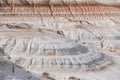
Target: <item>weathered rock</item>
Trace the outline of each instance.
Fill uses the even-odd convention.
[[[44,67],[59,68],[76,68],[89,70],[90,69],[94,69],[98,67],[104,66],[110,63],[109,57],[105,55],[101,52],[95,48],[85,46],[72,41],[60,35],[58,35],[54,33],[45,31],[39,32],[28,31],[28,32],[24,30],[25,31],[20,30],[20,31],[13,30],[8,32],[4,31],[1,34],[0,32],[0,36],[2,36],[2,40],[6,41],[3,46],[3,43],[2,45],[4,50],[7,55],[9,55],[12,61],[17,64],[24,67],[32,66],[37,67],[39,66],[40,68]]]
[[[120,44],[119,38],[120,34],[119,30],[119,26],[115,24],[113,25],[109,25],[111,24],[103,26],[99,25],[91,24],[93,23],[87,24],[79,24],[76,22],[77,23],[69,27],[65,28],[63,26],[63,29],[61,30],[66,37],[71,39],[75,41],[80,43],[87,44],[94,46],[96,46],[105,50],[107,50],[113,52],[119,53],[120,48],[119,44]]]
[[[63,80],[64,77],[69,76],[76,76],[71,78],[72,80],[76,80],[76,77],[80,79],[88,80],[119,80],[120,78],[119,73],[120,75],[119,69],[120,71],[119,64],[119,58],[115,57],[116,62],[118,66],[114,65],[113,67],[108,65],[112,63],[112,59],[101,51],[96,48],[86,45],[85,44],[91,45],[95,47],[99,47],[106,50],[119,53],[120,48],[119,44],[120,44],[119,38],[120,34],[120,1],[118,0],[0,0],[0,52],[3,54],[0,54],[0,80],[30,80]],[[109,71],[105,70],[98,72],[90,72],[87,76],[85,72],[81,73],[80,70],[91,70],[93,71],[97,69],[102,69],[105,67],[111,67],[107,70]],[[50,76],[41,76],[42,71],[49,72]]]

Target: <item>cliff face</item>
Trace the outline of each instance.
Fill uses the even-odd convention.
[[[116,44],[120,44],[119,39],[120,34],[119,30],[120,22],[120,9],[115,3],[114,5],[109,3],[110,4],[102,4],[97,2],[97,1],[93,3],[94,2],[86,2],[82,3],[77,1],[70,2],[72,1],[55,1],[41,1],[41,3],[36,1],[33,1],[33,6],[32,3],[29,1],[24,1],[12,2],[8,2],[8,5],[5,1],[1,3],[0,19],[1,25],[5,25],[8,24],[10,25],[15,23],[17,25],[25,23],[31,27],[38,28],[43,28],[50,29],[57,32],[57,31],[61,31],[64,35],[65,36],[71,39],[80,43],[84,43],[96,46],[105,50],[108,50],[114,52],[119,52],[120,47]]]
[[[78,77],[78,80],[89,80],[120,80],[120,69],[120,61],[119,63],[120,58],[118,55],[116,58],[116,54],[120,55],[120,0],[0,0],[0,80],[45,80],[65,80],[70,79],[68,77],[73,75]],[[109,56],[108,53],[113,53],[114,55]],[[90,71],[97,71],[95,73]],[[48,73],[45,72],[50,72],[50,76]],[[100,77],[94,77],[98,75]],[[114,57],[115,58],[111,58],[111,56]],[[88,74],[86,77],[86,72]],[[113,64],[118,64],[116,65]]]
[[[70,16],[78,17],[85,16],[98,16],[105,17],[120,16],[119,13],[120,12],[119,8],[119,4],[120,2],[118,1],[102,1],[98,2],[100,1],[94,1],[94,2],[91,0],[80,1],[74,0],[69,1],[63,0],[53,1],[55,0],[28,0],[30,1],[26,0],[1,0],[0,5],[0,15],[22,15],[29,16],[33,15],[40,16],[59,16],[57,17]],[[106,3],[108,4],[105,4]]]

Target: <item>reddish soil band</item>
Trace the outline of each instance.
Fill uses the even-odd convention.
[[[116,5],[110,5],[112,6],[108,5],[95,3],[96,4],[92,3],[94,4],[87,4],[83,3],[79,4],[75,3],[77,4],[43,4],[37,3],[35,4],[7,4],[9,5],[5,4],[1,4],[0,7],[1,5],[0,10],[0,16],[15,16],[19,15],[23,16],[23,15],[27,16],[31,15],[42,16],[57,16],[61,17],[66,16],[70,16],[68,17],[72,16],[76,17],[81,16],[93,16],[91,15],[98,16],[102,16],[100,17],[109,16],[107,17],[114,16],[120,16],[120,8],[116,7],[118,5],[114,6]]]

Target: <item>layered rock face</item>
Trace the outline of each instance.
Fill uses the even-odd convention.
[[[2,27],[4,28],[0,30],[1,31],[0,36],[1,36],[0,41],[1,54],[5,55],[7,60],[5,61],[9,60],[9,64],[5,64],[10,68],[9,70],[11,71],[5,71],[6,68],[4,64],[0,64],[0,66],[2,66],[0,71],[3,73],[1,73],[2,77],[0,79],[10,79],[8,80],[16,79],[14,80],[21,79],[26,79],[37,80],[42,79],[44,80],[44,77],[40,76],[39,77],[35,77],[34,74],[29,72],[30,71],[28,70],[40,72],[37,70],[45,69],[43,70],[52,69],[56,70],[61,69],[59,70],[66,69],[77,69],[81,71],[86,71],[86,70],[90,71],[95,70],[100,70],[104,68],[108,65],[112,65],[112,61],[109,56],[106,55],[102,52],[96,48],[91,47],[87,45],[85,45],[79,44],[69,39],[68,39],[61,35],[55,34],[57,33],[50,31],[52,30],[40,29],[36,29],[24,27],[25,28],[18,26],[9,25],[9,27],[5,26]],[[2,58],[0,62],[3,62],[4,58],[3,60]],[[20,72],[17,71],[21,70],[20,71]]]
[[[60,31],[64,32],[64,34],[65,36],[70,38],[81,43],[85,43],[99,47],[105,49],[103,50],[108,50],[110,51],[119,53],[119,49],[120,47],[116,44],[120,44],[119,41],[119,29],[118,31],[120,24],[120,14],[119,1],[116,2],[112,1],[109,2],[105,1],[94,1],[94,2],[89,0],[85,1],[81,2],[83,1],[71,0],[72,1],[61,0],[57,1],[51,0],[45,1],[33,0],[29,1],[25,0],[26,1],[20,0],[15,1],[9,0],[6,1],[2,0],[1,3],[1,9],[0,16],[1,16],[0,20],[2,24],[13,23],[11,24],[16,23],[20,24],[22,23],[26,23],[32,26],[37,27],[46,27],[52,30]],[[75,27],[74,30],[76,30],[75,33],[77,31],[76,36],[74,36],[74,31],[70,29],[72,28]],[[86,37],[82,37],[85,35],[87,35]],[[88,40],[88,38],[91,38],[91,40]],[[67,29],[64,28],[68,27],[67,28]]]
[[[101,70],[112,64],[115,60],[112,60],[110,56],[108,56],[106,51],[110,52],[114,52],[114,54],[120,54],[120,27],[120,5],[119,7],[120,1],[118,0],[99,0],[44,0],[1,0],[0,3],[0,80],[6,80],[6,79],[10,80],[14,79],[15,80],[54,80],[54,79],[46,77],[41,76],[42,71],[46,71],[49,69],[52,73],[52,70],[60,71],[64,70],[66,71],[73,70],[71,71],[77,70],[76,72],[84,71]],[[99,80],[98,78],[94,80]]]
[[[83,0],[83,2],[81,1],[82,2],[75,0],[69,0],[71,1],[61,0],[33,0],[29,1],[25,0],[1,0],[1,5],[0,10],[1,10],[0,14],[3,15],[12,15],[10,16],[15,15],[13,16],[18,15],[31,16],[31,15],[44,17],[45,16],[49,16],[49,17],[51,16],[56,17],[54,16],[61,17],[59,16],[65,17],[63,16],[81,17],[88,18],[92,16],[93,17],[113,17],[118,16],[116,17],[120,16],[119,14],[120,10],[119,10],[117,6],[116,8],[117,4],[118,4],[118,6],[120,2],[118,0],[118,2],[116,5],[111,3],[114,3],[114,1],[109,4],[103,5],[104,1],[100,3],[99,1],[97,2],[98,1],[94,2],[91,0],[85,1]],[[112,7],[113,6],[114,6],[116,7]]]
[[[22,31],[15,31],[17,30],[10,32],[9,31],[5,32],[7,31],[0,33],[2,42],[5,41],[1,46],[3,46],[5,53],[11,57],[11,60],[15,62],[17,64],[25,66],[32,66],[37,67],[36,66],[40,68],[45,67],[47,68],[48,66],[54,68],[52,67],[65,68],[78,68],[80,69],[85,68],[89,70],[90,69],[94,69],[103,65],[103,66],[109,63],[110,63],[109,58],[101,52],[95,48],[95,49],[91,47],[84,46],[65,38],[62,36],[47,32],[43,31],[44,32]]]
[[[119,43],[120,45],[119,38],[120,34],[119,29],[119,24],[116,24],[112,26],[109,24],[107,24],[111,26],[103,26],[105,27],[99,26],[97,26],[90,24],[85,25],[87,24],[78,24],[80,25],[75,25],[70,28],[64,29],[62,30],[64,35],[69,38],[74,39],[72,40],[76,41],[80,43],[87,44],[94,46],[96,46],[105,50],[112,51],[110,52],[115,52],[119,53],[119,47],[120,49]],[[74,35],[75,34],[77,35]]]

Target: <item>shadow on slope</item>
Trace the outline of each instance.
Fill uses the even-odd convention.
[[[9,57],[4,54],[4,50],[0,48],[0,80],[41,80],[41,77],[39,77],[34,74],[30,72],[15,64],[8,60],[10,59],[8,59]]]

